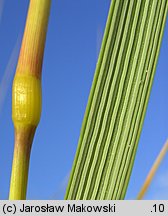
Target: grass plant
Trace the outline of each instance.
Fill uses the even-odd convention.
[[[15,75],[13,83],[12,102],[12,117],[14,125],[15,131],[15,141],[13,161],[11,178],[9,198],[11,200],[16,200],[25,199],[26,197],[27,182],[28,178],[29,161],[32,143],[36,128],[39,122],[41,113],[41,76],[43,57],[47,28],[50,6],[50,0],[30,0],[28,12],[24,34],[17,66]]]

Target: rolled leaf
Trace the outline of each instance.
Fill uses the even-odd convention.
[[[96,199],[100,200],[109,199],[124,199],[133,165],[137,147],[143,123],[155,72],[165,23],[167,14],[168,0],[112,0],[110,7],[101,48],[90,93],[80,134],[79,141],[71,173],[68,185],[66,192],[65,199]]]

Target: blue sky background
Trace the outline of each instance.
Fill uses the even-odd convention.
[[[74,156],[77,144],[84,113],[91,85],[108,11],[110,0],[75,0],[71,1],[59,0],[53,0],[52,2],[43,67],[43,77],[42,81],[43,89],[43,107],[41,120],[36,133],[33,145],[30,164],[28,189],[27,196],[28,199],[62,199],[63,197]],[[10,176],[13,154],[14,132],[11,116],[11,97],[12,79],[14,74],[28,7],[29,0],[16,1],[0,0],[0,199],[7,199],[9,190]],[[155,78],[138,149],[134,167],[127,193],[126,199],[134,199],[139,191],[152,165],[168,136],[168,98],[167,94],[168,90],[168,23],[167,21]],[[145,198],[148,199],[168,199],[168,156],[167,154],[153,181]]]

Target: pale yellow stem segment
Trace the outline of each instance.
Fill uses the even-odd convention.
[[[141,190],[138,195],[137,198],[139,200],[143,199],[144,196],[148,189],[155,174],[159,166],[162,161],[168,150],[168,140],[167,140],[160,152],[150,171],[141,189]]]
[[[11,179],[10,192],[9,199],[12,200],[22,200],[26,199],[26,194],[27,182],[28,176],[29,162],[31,147],[36,127],[30,126],[21,129],[21,128],[15,130],[15,144],[13,162]]]
[[[15,129],[15,143],[13,161],[11,179],[9,198],[11,200],[19,200],[26,199],[26,195],[28,176],[29,162],[30,154],[32,143],[36,128],[40,120],[41,110],[41,74],[43,57],[45,42],[48,20],[51,1],[49,0],[30,0],[28,12],[24,34],[21,48],[18,62],[16,72],[13,83],[12,96],[12,117]]]

